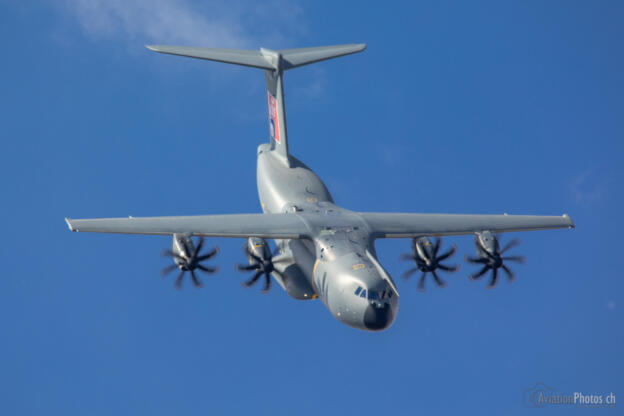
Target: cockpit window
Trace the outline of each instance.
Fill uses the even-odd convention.
[[[355,290],[354,295],[358,296],[359,294],[359,297],[366,298],[367,296],[367,290],[362,288],[361,286],[357,286],[359,287]]]
[[[385,290],[381,292],[370,290],[368,291],[359,286],[354,290],[354,295],[367,299],[372,300],[377,300],[390,299],[393,294],[391,290]]]

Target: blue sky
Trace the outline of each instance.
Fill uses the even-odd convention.
[[[326,1],[296,3],[288,0],[208,2],[64,0],[22,3],[0,0],[1,89],[0,100],[3,237],[0,243],[3,265],[0,283],[0,413],[9,415],[212,414],[458,414],[530,414],[537,411],[523,406],[523,391],[541,381],[563,393],[623,393],[621,212],[623,207],[624,64],[623,4],[614,1],[337,3]],[[528,257],[511,286],[504,280],[492,291],[468,280],[469,266],[446,278],[449,287],[418,293],[415,281],[400,282],[401,308],[395,325],[383,333],[364,333],[339,324],[319,302],[297,302],[277,288],[263,297],[258,288],[244,290],[232,265],[241,259],[241,240],[208,241],[221,247],[219,275],[204,278],[206,288],[175,291],[171,280],[161,280],[158,271],[168,263],[158,253],[171,243],[166,237],[74,234],[67,231],[63,218],[260,212],[255,185],[255,148],[268,137],[263,74],[257,70],[155,54],[142,47],[147,43],[250,48],[281,48],[367,42],[365,53],[288,72],[285,81],[291,151],[321,175],[339,204],[353,210],[462,213],[569,214],[577,223],[577,230],[519,234],[524,243],[514,251]],[[407,267],[396,259],[410,248],[407,240],[377,242],[381,262],[395,278]],[[551,405],[544,414],[589,414],[589,409]],[[461,256],[474,253],[470,236],[445,239],[458,244]]]

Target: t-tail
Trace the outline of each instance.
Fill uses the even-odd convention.
[[[343,45],[279,50],[270,50],[261,47],[259,51],[251,50],[241,50],[155,45],[146,47],[152,50],[158,52],[215,61],[264,69],[266,81],[269,121],[271,147],[283,160],[289,166],[288,140],[283,89],[283,71],[305,65],[362,51],[366,48],[366,44],[348,44]]]

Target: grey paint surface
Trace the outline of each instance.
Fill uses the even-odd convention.
[[[365,45],[341,45],[330,47],[308,48],[275,51],[246,51],[160,46],[149,48],[161,52],[250,66],[265,69],[270,116],[269,121],[279,125],[271,133],[270,143],[259,145],[257,159],[257,186],[263,214],[212,215],[175,217],[124,218],[65,220],[72,231],[138,234],[178,234],[217,237],[276,239],[281,258],[276,267],[283,276],[273,275],[283,289],[296,299],[320,299],[337,319],[352,327],[368,330],[382,330],[389,327],[397,316],[399,295],[394,282],[376,258],[374,240],[378,238],[408,238],[412,237],[474,234],[486,231],[497,232],[525,231],[575,227],[569,216],[481,215],[391,213],[358,213],[336,206],[326,186],[311,169],[288,152],[282,79],[284,70],[364,50]]]

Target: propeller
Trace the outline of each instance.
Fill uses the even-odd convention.
[[[438,269],[449,272],[455,272],[459,269],[460,265],[450,266],[440,263],[449,258],[457,251],[457,247],[454,245],[445,252],[438,256],[438,253],[441,246],[441,239],[437,237],[434,244],[426,237],[412,239],[412,254],[401,254],[400,260],[405,260],[414,261],[417,265],[402,274],[403,281],[409,279],[416,271],[422,271],[417,288],[421,291],[425,292],[425,279],[427,274],[431,273],[437,286],[442,288],[446,286],[445,282],[441,280],[436,270]]]
[[[254,271],[253,276],[241,284],[247,288],[253,286],[260,278],[263,274],[265,282],[262,291],[263,294],[269,292],[271,285],[271,273],[275,273],[283,278],[283,274],[275,269],[275,262],[279,262],[279,259],[274,262],[274,258],[278,253],[280,248],[276,248],[272,253],[266,241],[258,239],[260,241],[254,241],[246,243],[243,248],[243,252],[250,261],[249,265],[239,264],[235,264],[235,269],[242,272]],[[256,250],[249,249],[252,244]]]
[[[200,254],[204,244],[204,238],[200,237],[196,247],[190,238],[186,237],[177,241],[181,250],[163,250],[162,255],[173,258],[175,263],[162,269],[160,274],[164,277],[177,268],[180,270],[175,282],[176,289],[181,290],[183,278],[186,272],[190,272],[192,282],[196,288],[201,288],[203,285],[197,276],[195,271],[199,270],[208,274],[213,274],[218,271],[218,267],[208,267],[201,264],[203,262],[211,258],[219,252],[217,245],[211,250],[204,254]]]
[[[510,241],[501,249],[498,239],[493,235],[489,237],[476,236],[475,240],[475,245],[477,249],[478,257],[474,257],[466,256],[466,261],[470,263],[482,265],[482,268],[474,274],[469,275],[470,280],[477,280],[484,276],[487,272],[491,270],[491,280],[487,287],[489,289],[493,288],[497,282],[499,269],[503,270],[507,276],[510,283],[515,279],[515,273],[504,263],[509,261],[525,264],[525,257],[520,255],[510,256],[503,256],[508,250],[520,244],[520,240],[516,238]]]

